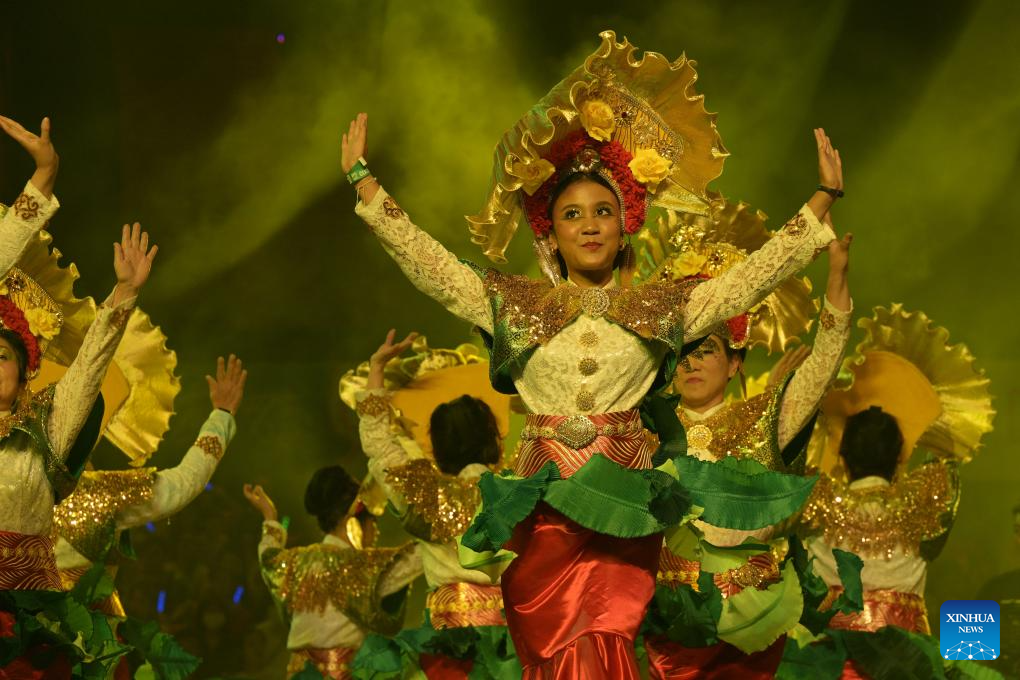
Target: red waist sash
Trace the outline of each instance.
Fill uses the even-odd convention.
[[[47,537],[0,531],[0,590],[61,590],[61,583],[55,560],[52,541]]]
[[[875,631],[887,625],[893,625],[917,633],[929,635],[930,631],[925,602],[920,595],[892,590],[866,590],[863,594],[863,609],[859,612],[851,614],[838,613],[830,620],[831,628],[868,631]],[[842,587],[834,586],[829,588],[829,595],[823,604],[823,608],[836,599],[842,591]]]
[[[563,479],[573,475],[594,455],[603,455],[626,469],[650,469],[653,448],[636,409],[593,415],[561,416],[530,414],[526,416],[525,426],[521,435],[522,444],[516,460],[514,472],[523,478],[536,473],[548,462],[555,462]]]

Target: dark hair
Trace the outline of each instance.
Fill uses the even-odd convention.
[[[327,533],[334,531],[356,498],[359,490],[359,485],[342,466],[335,465],[319,469],[313,475],[306,488],[304,503],[306,511],[315,516],[321,529]]]
[[[432,412],[430,420],[430,435],[434,456],[439,469],[446,474],[457,474],[467,465],[477,463],[492,465],[498,462],[501,453],[499,428],[493,412],[483,400],[464,395],[454,400],[440,405]]]
[[[616,198],[621,215],[625,210],[625,206],[621,204],[617,191],[608,180],[597,172],[582,172],[578,171],[566,175],[559,180],[550,194],[547,210],[547,217],[554,223],[553,211],[556,201],[567,188],[581,181],[590,181],[600,185],[609,190]],[[559,263],[560,274],[563,279],[567,279],[568,273],[565,261],[557,249],[556,256]],[[614,262],[614,270],[621,264],[621,258],[619,254]]]
[[[891,481],[895,472],[903,445],[903,436],[894,417],[876,406],[872,406],[851,416],[847,419],[840,446],[840,454],[845,462],[850,479],[854,480],[868,476],[879,476]]]
[[[28,357],[28,352],[23,340],[19,334],[9,329],[0,329],[0,339],[4,340],[11,346],[14,351],[18,368],[19,382],[24,383],[27,377]]]

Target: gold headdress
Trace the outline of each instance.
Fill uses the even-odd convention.
[[[656,226],[639,233],[638,279],[644,281],[664,279],[714,278],[747,258],[749,254],[761,248],[773,235],[765,227],[766,215],[743,202],[729,203],[719,193],[709,192],[710,206],[709,215],[682,214],[672,210],[657,220]],[[753,309],[731,321],[722,332],[734,347],[763,347],[769,352],[784,351],[793,339],[809,330],[818,309],[818,302],[811,297],[811,284],[807,278],[791,277]]]
[[[492,261],[505,262],[505,251],[528,201],[536,203],[527,207],[529,220],[538,237],[547,233],[545,206],[531,199],[546,194],[558,171],[573,163],[575,158],[558,158],[556,145],[579,133],[586,135],[577,151],[592,145],[614,148],[602,158],[616,179],[642,184],[629,190],[621,181],[614,182],[623,210],[643,222],[645,203],[678,211],[704,214],[708,212],[707,184],[721,174],[726,152],[715,126],[715,116],[704,109],[703,96],[694,92],[695,64],[684,56],[672,62],[656,52],[647,52],[639,59],[635,58],[636,48],[627,41],[617,42],[614,31],[604,31],[600,46],[579,68],[558,84],[504,135],[495,149],[493,176],[489,196],[481,212],[467,218],[474,239]],[[641,225],[627,226],[631,234]]]
[[[839,468],[839,449],[846,418],[871,406],[878,406],[896,418],[905,441],[899,465],[906,466],[916,446],[941,456],[954,457],[963,462],[969,461],[979,447],[981,438],[991,430],[995,411],[991,406],[990,383],[983,370],[974,367],[974,358],[964,344],[950,345],[948,330],[935,326],[923,312],[906,312],[898,302],[890,308],[876,307],[872,318],[859,320],[858,325],[866,331],[866,338],[844,362],[844,373],[848,374],[842,385],[833,388],[822,402],[820,419],[809,449],[809,461],[828,473]]]
[[[16,267],[12,268],[0,281],[0,326],[18,332],[30,353],[28,374],[31,379],[38,373],[43,358],[70,362],[78,351],[89,323],[94,316],[95,306],[91,298],[79,299],[74,296],[73,283],[80,277],[74,263],[62,268],[58,263],[61,256],[59,250],[50,247],[53,237],[43,230],[30,242]],[[6,206],[0,205],[0,217],[7,211]]]
[[[498,393],[492,388],[488,374],[489,364],[475,345],[463,344],[454,349],[429,348],[425,336],[419,336],[413,344],[411,356],[392,360],[387,366],[384,379],[386,388],[393,392],[392,403],[403,426],[423,453],[431,457],[428,425],[432,413],[437,406],[466,394],[484,401],[494,413],[502,438],[509,432],[509,396]],[[368,362],[363,362],[357,369],[349,371],[341,378],[339,386],[340,399],[354,410],[356,393],[365,389],[369,367]]]

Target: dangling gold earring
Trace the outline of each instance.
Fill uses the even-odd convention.
[[[631,287],[636,272],[636,255],[633,247],[629,239],[621,250],[620,261],[620,275],[621,285],[625,287]]]
[[[553,286],[558,286],[561,280],[559,262],[555,254],[555,250],[551,245],[549,237],[535,238],[533,242],[533,249],[540,266],[540,270],[549,280]]]

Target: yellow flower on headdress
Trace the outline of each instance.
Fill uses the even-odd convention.
[[[25,313],[25,318],[29,325],[29,329],[32,334],[38,337],[42,337],[48,340],[52,340],[59,333],[60,327],[59,319],[53,313],[41,308],[30,308]]]
[[[9,289],[7,283],[7,279],[5,278],[0,281],[0,295],[9,295]]]
[[[660,182],[668,176],[673,162],[663,157],[654,149],[647,148],[637,150],[628,166],[636,179],[646,186],[647,190],[654,193],[657,189]]]
[[[523,189],[529,196],[534,194],[542,185],[549,178],[555,173],[555,168],[552,163],[544,159],[539,159],[527,162],[515,158],[508,174],[521,180]]]
[[[615,114],[612,108],[605,102],[598,100],[587,100],[580,106],[580,118],[582,125],[590,137],[599,141],[610,141],[616,126]]]
[[[687,250],[679,254],[673,261],[671,268],[674,278],[679,279],[700,274],[704,266],[708,260],[707,256],[691,250]]]

